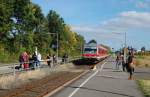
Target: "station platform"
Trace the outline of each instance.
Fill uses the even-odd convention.
[[[127,72],[123,72],[120,70],[116,70],[115,67],[115,60],[111,58],[109,58],[102,64],[98,64],[96,67],[96,69],[92,70],[87,74],[84,76],[83,76],[78,80],[68,86],[67,86],[62,90],[51,97],[144,97],[138,87],[135,81],[136,80],[128,80],[129,75],[128,74]]]

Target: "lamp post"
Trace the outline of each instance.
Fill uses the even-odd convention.
[[[125,44],[124,53],[124,61],[126,64],[126,32],[124,33],[125,35],[124,36],[125,40]]]
[[[126,32],[124,32],[124,61],[126,64],[126,54],[127,56],[126,51],[126,45],[127,47],[126,42]],[[123,33],[113,32],[113,34],[118,34],[119,35]]]
[[[56,33],[57,39],[57,65],[58,63],[58,33]]]

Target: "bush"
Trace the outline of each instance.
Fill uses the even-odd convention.
[[[150,97],[150,80],[139,80],[137,81],[139,86],[143,93],[145,97]]]
[[[137,66],[141,65],[140,60],[136,59],[135,62],[136,66]]]
[[[18,62],[18,54],[13,54],[3,53],[5,54],[0,54],[0,63],[7,63]]]

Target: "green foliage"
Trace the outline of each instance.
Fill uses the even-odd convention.
[[[142,65],[141,64],[139,59],[136,59],[136,66]]]
[[[71,31],[70,27],[66,24],[65,23],[63,19],[56,11],[52,10],[50,10],[47,16],[48,17],[44,17],[40,7],[38,5],[34,4],[29,0],[0,0],[0,62],[6,62],[12,60],[17,60],[18,56],[21,52],[26,51],[31,54],[35,51],[35,47],[38,47],[38,51],[40,51],[44,56],[48,53],[52,54],[56,54],[57,36],[56,34],[58,34],[58,40],[59,56],[63,56],[66,53],[72,56],[79,55],[83,44],[84,44],[84,39],[82,36],[75,33]],[[55,48],[52,48],[52,45],[55,45]]]
[[[8,31],[10,31],[12,22],[10,19],[12,15],[13,8],[12,7],[12,2],[9,2],[9,0],[0,0],[0,42],[1,40],[6,41],[7,39]]]
[[[20,55],[16,54],[10,54],[7,52],[4,53],[0,53],[0,63],[6,63],[17,62],[18,61],[18,57],[15,57]]]
[[[70,55],[75,55],[74,52],[78,53],[79,54],[81,53],[77,52],[81,50],[77,48],[80,48],[81,44],[85,43],[84,42],[84,38],[82,36],[75,33],[70,30],[70,27],[65,24],[63,18],[58,15],[55,11],[51,10],[50,10],[47,16],[48,24],[48,28],[50,33],[55,33],[55,35],[52,35],[52,40],[51,45],[55,44],[56,45],[57,45],[56,34],[58,34],[59,39],[58,43],[59,47],[59,55],[62,56],[66,53]],[[54,49],[55,51],[57,50],[55,49]]]
[[[150,97],[150,80],[138,80],[137,82],[145,97]]]

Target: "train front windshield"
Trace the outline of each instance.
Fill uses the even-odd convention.
[[[84,51],[85,54],[95,54],[97,50],[96,48],[85,48]]]

